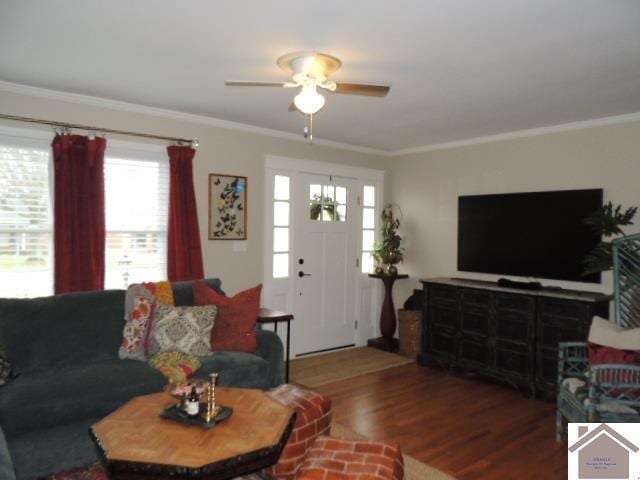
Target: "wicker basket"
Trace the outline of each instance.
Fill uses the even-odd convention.
[[[418,310],[412,310],[398,309],[399,335],[399,354],[414,359],[416,359],[421,350],[422,328],[422,312]]]

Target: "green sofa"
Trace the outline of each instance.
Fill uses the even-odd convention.
[[[166,383],[164,376],[144,362],[118,359],[118,352],[124,321],[124,290],[108,290],[96,292],[85,292],[30,299],[0,299],[0,346],[8,356],[18,377],[0,388],[0,480],[31,479],[98,461],[98,454],[88,433],[90,426],[132,397],[160,391]],[[266,389],[284,382],[283,346],[278,336],[270,331],[258,330],[259,349],[255,354],[220,351],[205,359],[195,376],[205,378],[210,372],[220,372],[220,385]],[[192,282],[175,282],[173,286],[176,305],[193,305]],[[207,279],[209,286],[221,291],[219,279]]]

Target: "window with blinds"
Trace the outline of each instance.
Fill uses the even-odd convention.
[[[165,154],[152,152],[138,152],[116,151],[107,149],[105,160],[105,185],[106,243],[105,288],[124,288],[131,283],[167,280],[167,234],[168,212],[169,164]]]
[[[33,297],[53,294],[52,217],[52,207],[50,183],[50,149],[48,142],[16,137],[0,137],[0,297]]]

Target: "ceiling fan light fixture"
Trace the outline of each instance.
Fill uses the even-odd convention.
[[[302,112],[309,115],[313,115],[323,108],[325,101],[324,96],[318,93],[314,82],[303,86],[301,92],[295,96],[294,101],[295,106]]]

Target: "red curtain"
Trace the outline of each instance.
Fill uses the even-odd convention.
[[[196,151],[192,148],[185,146],[168,146],[168,153],[170,160],[170,183],[169,206],[168,235],[168,280],[175,281],[200,279],[204,277],[200,233],[198,221],[196,200],[193,181],[193,159]]]
[[[52,145],[54,164],[54,284],[55,294],[77,291],[102,290],[104,286],[105,256],[105,212],[104,189],[104,156],[106,141],[102,138],[91,139],[78,135],[56,135]]]

